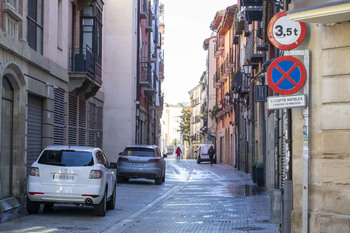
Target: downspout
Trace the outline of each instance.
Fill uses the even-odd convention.
[[[135,132],[135,144],[139,144],[139,107],[140,87],[140,59],[139,61],[140,53],[140,9],[141,0],[138,0],[137,11],[137,63],[137,76],[136,95],[136,113]]]
[[[74,41],[75,39],[74,35],[75,29],[74,31],[75,27],[75,4],[76,3],[72,2],[72,28],[71,45],[71,70],[74,70],[73,65],[74,67]]]

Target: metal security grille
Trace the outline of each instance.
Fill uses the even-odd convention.
[[[77,97],[74,95],[70,93],[69,96],[69,105],[68,124],[68,144],[71,145],[76,145],[77,143]]]
[[[56,88],[55,90],[54,88],[54,144],[56,145],[60,145],[64,144],[65,128],[64,124],[65,122],[65,105],[64,98],[65,92],[64,90],[60,88]]]
[[[96,119],[97,117],[96,124],[96,146],[100,148],[102,148],[103,134],[103,108],[101,107],[96,107]]]
[[[79,99],[79,130],[79,146],[85,146],[86,144],[86,101],[82,99]]]
[[[89,119],[88,126],[89,124],[88,131],[88,145],[91,146],[95,146],[95,136],[96,118],[96,108],[95,104],[91,103],[89,103]]]
[[[29,174],[29,171],[32,164],[37,158],[39,155],[42,149],[42,99],[38,97],[29,94],[28,99],[28,108],[27,131],[27,174]]]

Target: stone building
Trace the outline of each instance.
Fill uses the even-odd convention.
[[[86,145],[102,147],[103,134],[102,129],[103,93],[99,91],[102,84],[102,25],[104,4],[101,0],[89,1],[42,1],[17,1],[1,0],[0,5],[0,79],[2,97],[0,114],[1,118],[0,195],[0,212],[9,212],[14,209],[23,207],[26,199],[26,183],[28,171],[32,163],[38,156],[42,149],[48,145],[57,144]],[[0,217],[5,218],[6,214]]]

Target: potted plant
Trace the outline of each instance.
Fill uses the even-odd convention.
[[[263,186],[264,184],[264,180],[263,165],[264,167],[263,162],[258,162],[256,166],[256,171],[257,181],[257,185],[259,186]]]

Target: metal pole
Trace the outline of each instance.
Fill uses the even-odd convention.
[[[310,157],[309,152],[309,116],[310,96],[309,90],[310,74],[310,50],[296,50],[294,51],[290,51],[285,54],[296,56],[304,56],[304,64],[307,74],[306,81],[304,87],[304,93],[306,96],[306,106],[303,112],[303,152],[302,156],[303,166],[303,189],[302,210],[302,233],[308,233],[308,229],[309,217],[308,219],[309,211],[309,182],[310,176],[309,161]]]

